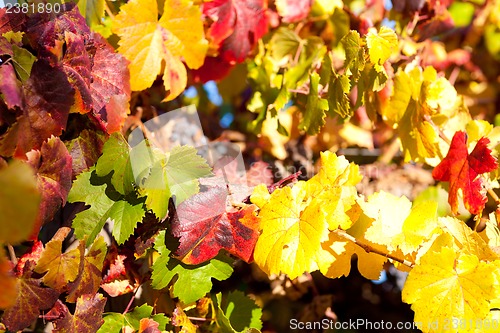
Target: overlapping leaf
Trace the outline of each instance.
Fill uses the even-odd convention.
[[[71,314],[65,306],[65,312],[63,318],[54,321],[54,332],[74,333],[81,332],[96,332],[103,323],[102,315],[104,310],[106,299],[103,295],[99,294],[91,295],[93,294],[86,294],[78,298],[76,302],[76,308],[74,314]]]
[[[139,330],[141,325],[141,321],[145,319],[151,319],[159,324],[158,328],[164,331],[165,326],[168,322],[168,318],[161,314],[152,315],[153,311],[153,307],[146,304],[136,307],[132,311],[125,314],[113,313],[108,313],[104,314],[104,323],[97,332],[100,333],[120,333],[127,329]]]
[[[158,6],[156,1],[150,0],[133,0],[122,6],[120,13],[113,19],[113,31],[121,37],[119,50],[130,62],[129,66],[131,77],[131,89],[135,91],[150,87],[162,68],[162,61],[166,61],[163,76],[165,88],[169,93],[167,100],[171,100],[178,96],[186,87],[187,78],[185,65],[181,62],[181,56],[189,68],[198,68],[202,65],[207,48],[207,43],[204,37],[200,8],[187,0],[176,1],[166,0],[163,6],[163,14],[158,21]]]
[[[496,159],[491,154],[491,150],[486,146],[489,142],[489,138],[481,138],[477,143],[473,150],[469,155],[467,147],[467,136],[465,132],[461,131],[455,133],[453,138],[447,155],[433,171],[433,177],[438,180],[450,182],[449,198],[448,201],[454,214],[458,212],[458,202],[459,190],[461,190],[465,207],[473,214],[479,214],[483,209],[487,199],[482,186],[482,181],[478,176],[484,173],[495,170],[498,166]]]
[[[257,42],[267,31],[267,20],[266,16],[267,0],[216,0],[203,4],[203,13],[208,17],[214,21],[208,32],[214,43],[219,46],[220,55],[226,62],[243,62],[249,53],[253,49]]]
[[[248,206],[238,211],[232,212],[226,212],[227,188],[218,186],[197,194],[177,206],[176,211],[176,217],[172,222],[172,232],[174,236],[179,237],[180,244],[175,254],[185,263],[195,265],[209,260],[215,257],[222,248],[248,262],[251,258],[258,235],[258,228],[259,220],[255,214],[256,206]]]
[[[165,231],[161,231],[157,237],[155,243],[155,248],[159,253],[160,256],[156,260],[152,267],[152,286],[157,289],[161,289],[167,287],[177,275],[177,279],[173,286],[173,294],[186,304],[194,301],[202,297],[211,290],[212,286],[211,277],[221,281],[226,279],[232,274],[233,270],[230,263],[230,259],[226,257],[215,258],[203,264],[193,266],[187,265],[174,258],[170,257],[170,251],[165,244]]]
[[[217,323],[221,330],[221,333],[247,332],[247,329],[253,328],[253,329],[258,330],[262,328],[262,323],[260,319],[263,311],[256,305],[254,301],[249,298],[241,291],[236,291],[225,295],[218,294],[211,297],[216,309],[216,317]]]

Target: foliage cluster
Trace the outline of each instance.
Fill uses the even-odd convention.
[[[364,278],[376,281],[390,266],[409,274],[402,290],[402,301],[411,305],[416,326],[423,332],[496,332],[500,323],[500,240],[498,196],[500,133],[496,120],[500,51],[500,0],[451,1],[263,0],[136,0],[124,1],[82,0],[62,4],[59,11],[44,11],[44,6],[26,7],[37,12],[0,9],[0,287],[1,331],[18,331],[50,322],[55,332],[256,332],[274,329],[261,312],[267,299],[248,293],[243,282],[238,291],[217,288],[243,264],[275,281],[285,274],[292,281],[316,271],[331,279],[349,275],[353,261]],[[197,105],[207,139],[238,143],[248,164],[243,176],[231,162],[214,161],[200,153],[200,147],[183,144],[182,136],[195,135],[189,125],[178,122],[168,135],[172,141],[168,150],[157,145],[153,136],[133,147],[126,140],[137,127],[147,133],[147,121],[189,104]],[[399,164],[431,171],[438,185],[428,184],[422,194],[397,195],[376,187],[371,193],[364,188],[370,177],[340,152],[349,147],[381,152],[378,165]],[[124,294],[130,302],[118,313],[111,305]],[[209,86],[215,82],[222,101],[210,95]],[[301,171],[283,175],[290,163]]]

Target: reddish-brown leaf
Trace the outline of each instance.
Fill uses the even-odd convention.
[[[183,262],[189,264],[199,264],[215,257],[222,248],[230,253],[248,262],[251,260],[253,251],[258,235],[259,220],[255,214],[256,207],[253,205],[247,206],[241,210],[234,212],[226,212],[227,191],[225,187],[216,186],[210,188],[205,192],[198,193],[180,204],[177,208],[176,216],[172,223],[172,231],[175,236],[180,238],[180,243],[176,255],[182,258]]]
[[[33,269],[33,268],[39,260],[44,249],[42,241],[35,241],[30,251],[26,252],[18,261],[15,271],[17,277],[27,274],[29,270]]]
[[[195,83],[205,83],[212,80],[218,81],[224,78],[230,72],[234,65],[226,61],[220,56],[216,57],[206,57],[203,65],[199,68],[195,70],[190,70],[190,76],[191,80]]]
[[[17,281],[13,272],[13,266],[11,262],[7,260],[3,249],[0,249],[0,290],[3,290],[0,294],[0,309],[4,309],[12,305],[16,298],[17,292]]]
[[[6,104],[8,108],[20,107],[22,104],[22,98],[21,91],[13,66],[9,63],[0,66],[0,91],[3,95]]]
[[[79,297],[86,294],[95,294],[99,288],[102,278],[102,272],[104,260],[107,250],[107,246],[102,237],[98,237],[94,242],[86,255],[83,258],[84,248],[81,252],[82,256],[77,279],[69,285],[70,292],[66,299],[69,302],[76,302]],[[81,241],[80,246],[84,247],[85,242]]]
[[[89,332],[97,332],[98,330],[104,322],[102,316],[106,300],[107,299],[100,294],[93,295],[83,295],[77,299],[75,312],[73,315],[66,309],[64,317],[55,321],[54,322],[54,332],[74,333]]]
[[[158,327],[159,327],[159,323],[149,318],[143,318],[140,320],[139,333],[161,333],[161,332]]]
[[[106,293],[112,297],[114,297],[128,293],[134,290],[136,286],[134,286],[129,279],[127,275],[127,269],[125,265],[125,261],[127,257],[125,255],[119,254],[114,251],[109,253],[107,258],[110,262],[109,264],[109,268],[101,283],[101,287]]]
[[[482,184],[482,180],[478,176],[481,174],[495,170],[498,166],[496,158],[491,155],[491,151],[487,146],[489,139],[484,137],[478,141],[473,151],[469,154],[467,148],[467,136],[465,132],[459,131],[454,134],[447,156],[436,167],[432,173],[433,177],[437,180],[450,182],[449,195],[448,201],[454,214],[458,213],[458,201],[459,189],[463,194],[463,199],[465,207],[473,214],[478,214],[482,211],[487,200]]]
[[[105,135],[99,132],[86,129],[84,129],[78,137],[68,142],[67,145],[69,152],[72,158],[72,165],[73,177],[88,169],[95,164],[102,153],[103,146],[106,139]]]
[[[243,62],[258,41],[267,31],[267,20],[266,16],[267,4],[267,0],[216,0],[203,3],[203,13],[214,22],[208,31],[215,44],[220,45],[219,49],[222,59],[230,63],[239,62]]]
[[[35,169],[37,176],[37,183],[39,191],[42,195],[40,206],[39,214],[35,223],[31,239],[36,239],[40,228],[44,224],[51,221],[59,208],[66,203],[67,196],[71,187],[72,175],[72,158],[63,142],[57,137],[51,137],[48,141],[43,143],[40,151],[32,151],[27,154],[29,164]]]
[[[7,10],[6,6],[5,8],[0,8],[0,35],[6,32],[13,31],[15,32],[23,30],[26,20],[26,15],[22,13],[9,13],[8,16],[6,12]]]
[[[31,272],[27,272],[23,277],[17,279],[17,285],[18,289],[17,296],[13,305],[5,310],[2,319],[3,322],[9,330],[14,332],[19,331],[25,328],[38,318],[40,310],[46,310],[51,308],[57,300],[59,293],[53,289],[41,287],[41,279],[35,279],[31,278]]]

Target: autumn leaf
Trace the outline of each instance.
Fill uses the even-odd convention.
[[[398,39],[396,33],[391,29],[383,25],[377,33],[376,28],[371,28],[366,36],[366,43],[368,48],[368,52],[370,60],[374,65],[375,69],[379,72],[385,73],[385,69],[383,67],[384,63],[388,60],[391,55],[398,47]]]
[[[308,200],[306,182],[300,181],[291,188],[287,187],[275,190],[270,196],[268,201],[262,206],[259,215],[261,222],[260,226],[262,232],[257,241],[254,253],[254,261],[268,274],[278,274],[282,272],[288,274],[291,279],[295,278],[307,271],[317,270],[316,257],[321,247],[321,242],[327,239],[328,225],[325,214],[319,203],[305,204]],[[253,195],[252,201],[258,204],[262,202]]]
[[[308,16],[311,9],[312,0],[277,0],[275,3],[279,15],[283,17],[283,22],[288,23],[300,21]]]
[[[474,255],[457,252],[448,247],[442,247],[439,252],[429,251],[420,259],[420,263],[413,268],[410,272],[402,292],[402,298],[404,302],[411,304],[415,314],[414,320],[424,332],[445,332],[446,323],[451,323],[454,317],[468,322],[483,319],[488,315],[490,307],[489,302],[495,298],[494,273],[498,269],[494,263],[482,262]],[[433,323],[437,323],[437,329],[433,329]]]
[[[6,259],[5,252],[2,248],[0,251],[0,288],[2,289],[2,293],[0,293],[0,309],[4,309],[12,306],[17,296],[17,281],[13,273],[12,264]]]
[[[186,304],[190,303],[199,299],[212,289],[212,285],[211,277],[221,281],[226,279],[232,274],[233,269],[230,263],[231,259],[227,257],[220,256],[209,261],[198,265],[187,265],[174,258],[170,257],[170,251],[167,247],[165,241],[165,231],[161,231],[158,235],[155,241],[155,249],[161,255],[157,258],[152,267],[152,287],[156,289],[162,289],[168,286],[176,276],[176,279],[173,288],[173,295]]]
[[[106,300],[107,299],[98,293],[94,295],[90,294],[83,295],[78,298],[76,302],[76,308],[74,314],[69,313],[68,309],[66,307],[65,315],[60,319],[54,321],[54,332],[74,333],[81,332],[96,332],[103,323],[102,316]]]
[[[118,51],[126,57],[130,62],[129,66],[131,78],[131,89],[135,91],[143,90],[151,86],[162,68],[162,61],[166,62],[163,77],[165,88],[169,93],[166,100],[171,100],[178,96],[186,87],[187,79],[186,69],[181,59],[185,61],[189,68],[199,68],[203,63],[207,47],[207,43],[204,37],[200,8],[187,0],[176,1],[172,0],[165,0],[163,7],[163,14],[158,21],[158,6],[155,0],[133,0],[120,7],[120,12],[113,20],[113,30],[120,38]]]
[[[19,107],[22,105],[22,101],[21,88],[16,76],[13,64],[6,64],[0,67],[0,91],[2,94],[7,107],[11,109],[15,107]]]
[[[37,178],[37,186],[39,191],[42,195],[39,213],[30,238],[37,239],[38,232],[42,226],[52,220],[60,207],[66,204],[67,197],[71,187],[72,173],[72,158],[64,144],[59,137],[52,137],[42,144],[40,151],[33,150],[27,153],[28,162],[36,172]]]
[[[81,250],[80,248],[76,248],[62,254],[62,243],[69,233],[71,228],[64,227],[59,229],[52,239],[47,243],[41,257],[38,261],[34,270],[38,273],[47,273],[42,277],[44,284],[60,292],[62,292],[67,286],[68,282],[73,282],[76,278],[79,270]]]
[[[366,203],[362,205],[364,214],[373,219],[373,223],[367,230],[365,234],[366,239],[374,243],[386,246],[388,250],[394,252],[399,248],[404,255],[414,252],[437,231],[438,225],[437,214],[437,203],[429,201],[413,206],[410,201],[404,196],[400,198],[388,193],[382,191],[371,195]]]
[[[179,305],[176,305],[176,307],[173,312],[172,320],[172,324],[177,327],[182,327],[182,331],[180,332],[187,333],[196,333],[197,331],[197,325],[193,324],[184,311]]]
[[[14,332],[19,331],[27,327],[37,319],[40,311],[50,309],[56,301],[59,295],[59,293],[53,289],[44,287],[41,286],[41,279],[35,279],[31,277],[31,271],[27,271],[25,275],[17,279],[17,289],[18,291],[13,305],[6,309],[2,317],[2,322],[6,325],[9,330]]]
[[[255,206],[247,206],[239,211],[231,212],[226,211],[227,188],[218,186],[196,194],[176,207],[176,216],[172,222],[172,232],[175,237],[179,237],[180,244],[175,254],[185,263],[195,265],[212,259],[223,249],[247,262],[250,261],[258,235],[259,220],[255,214]]]
[[[208,34],[212,39],[215,45],[219,45],[220,56],[226,61],[230,63],[239,62],[243,62],[254,47],[259,39],[267,32],[267,19],[266,15],[267,5],[267,0],[216,0],[203,3],[203,13],[215,22],[209,28]]]
[[[114,312],[104,314],[104,323],[97,332],[100,333],[119,333],[123,332],[127,329],[139,330],[143,319],[150,319],[159,324],[157,328],[164,330],[169,320],[164,314],[158,314],[152,315],[153,311],[153,307],[146,304],[135,307],[133,310],[125,314],[117,313],[112,313]]]
[[[77,278],[69,284],[69,293],[66,299],[69,302],[76,302],[79,297],[86,294],[95,294],[101,285],[103,265],[107,250],[107,246],[103,238],[104,237],[98,237],[94,242],[86,254],[84,250],[84,242],[80,242],[80,264],[78,270]]]
[[[488,138],[481,138],[477,143],[473,150],[469,155],[467,147],[467,133],[460,131],[454,135],[447,155],[436,168],[432,172],[433,177],[437,180],[450,182],[449,196],[448,201],[454,214],[458,213],[458,202],[459,190],[461,191],[465,207],[473,214],[478,214],[482,211],[487,200],[481,180],[478,176],[484,173],[495,170],[498,166],[497,160],[492,156],[491,151],[487,146],[490,141]]]
[[[36,179],[32,168],[28,165],[20,161],[15,160],[6,167],[0,169],[0,222],[0,242],[7,242],[12,244],[16,244],[26,239],[31,235],[39,210],[39,205],[41,197],[37,189]]]

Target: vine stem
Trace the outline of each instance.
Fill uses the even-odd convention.
[[[8,247],[9,254],[11,261],[12,262],[14,266],[16,266],[18,262],[17,255],[16,257],[15,251],[12,245],[8,244],[7,245],[7,249]]]
[[[124,310],[123,315],[127,314],[129,311],[132,305],[135,298],[136,294],[140,287],[139,285],[135,290],[128,304],[127,305],[126,309]]]
[[[405,259],[399,258],[393,255],[379,250],[357,239],[343,230],[339,229],[332,231],[342,238],[350,241],[357,245],[363,249],[368,253],[375,253],[382,256],[393,260],[411,268],[415,265],[409,261]]]

